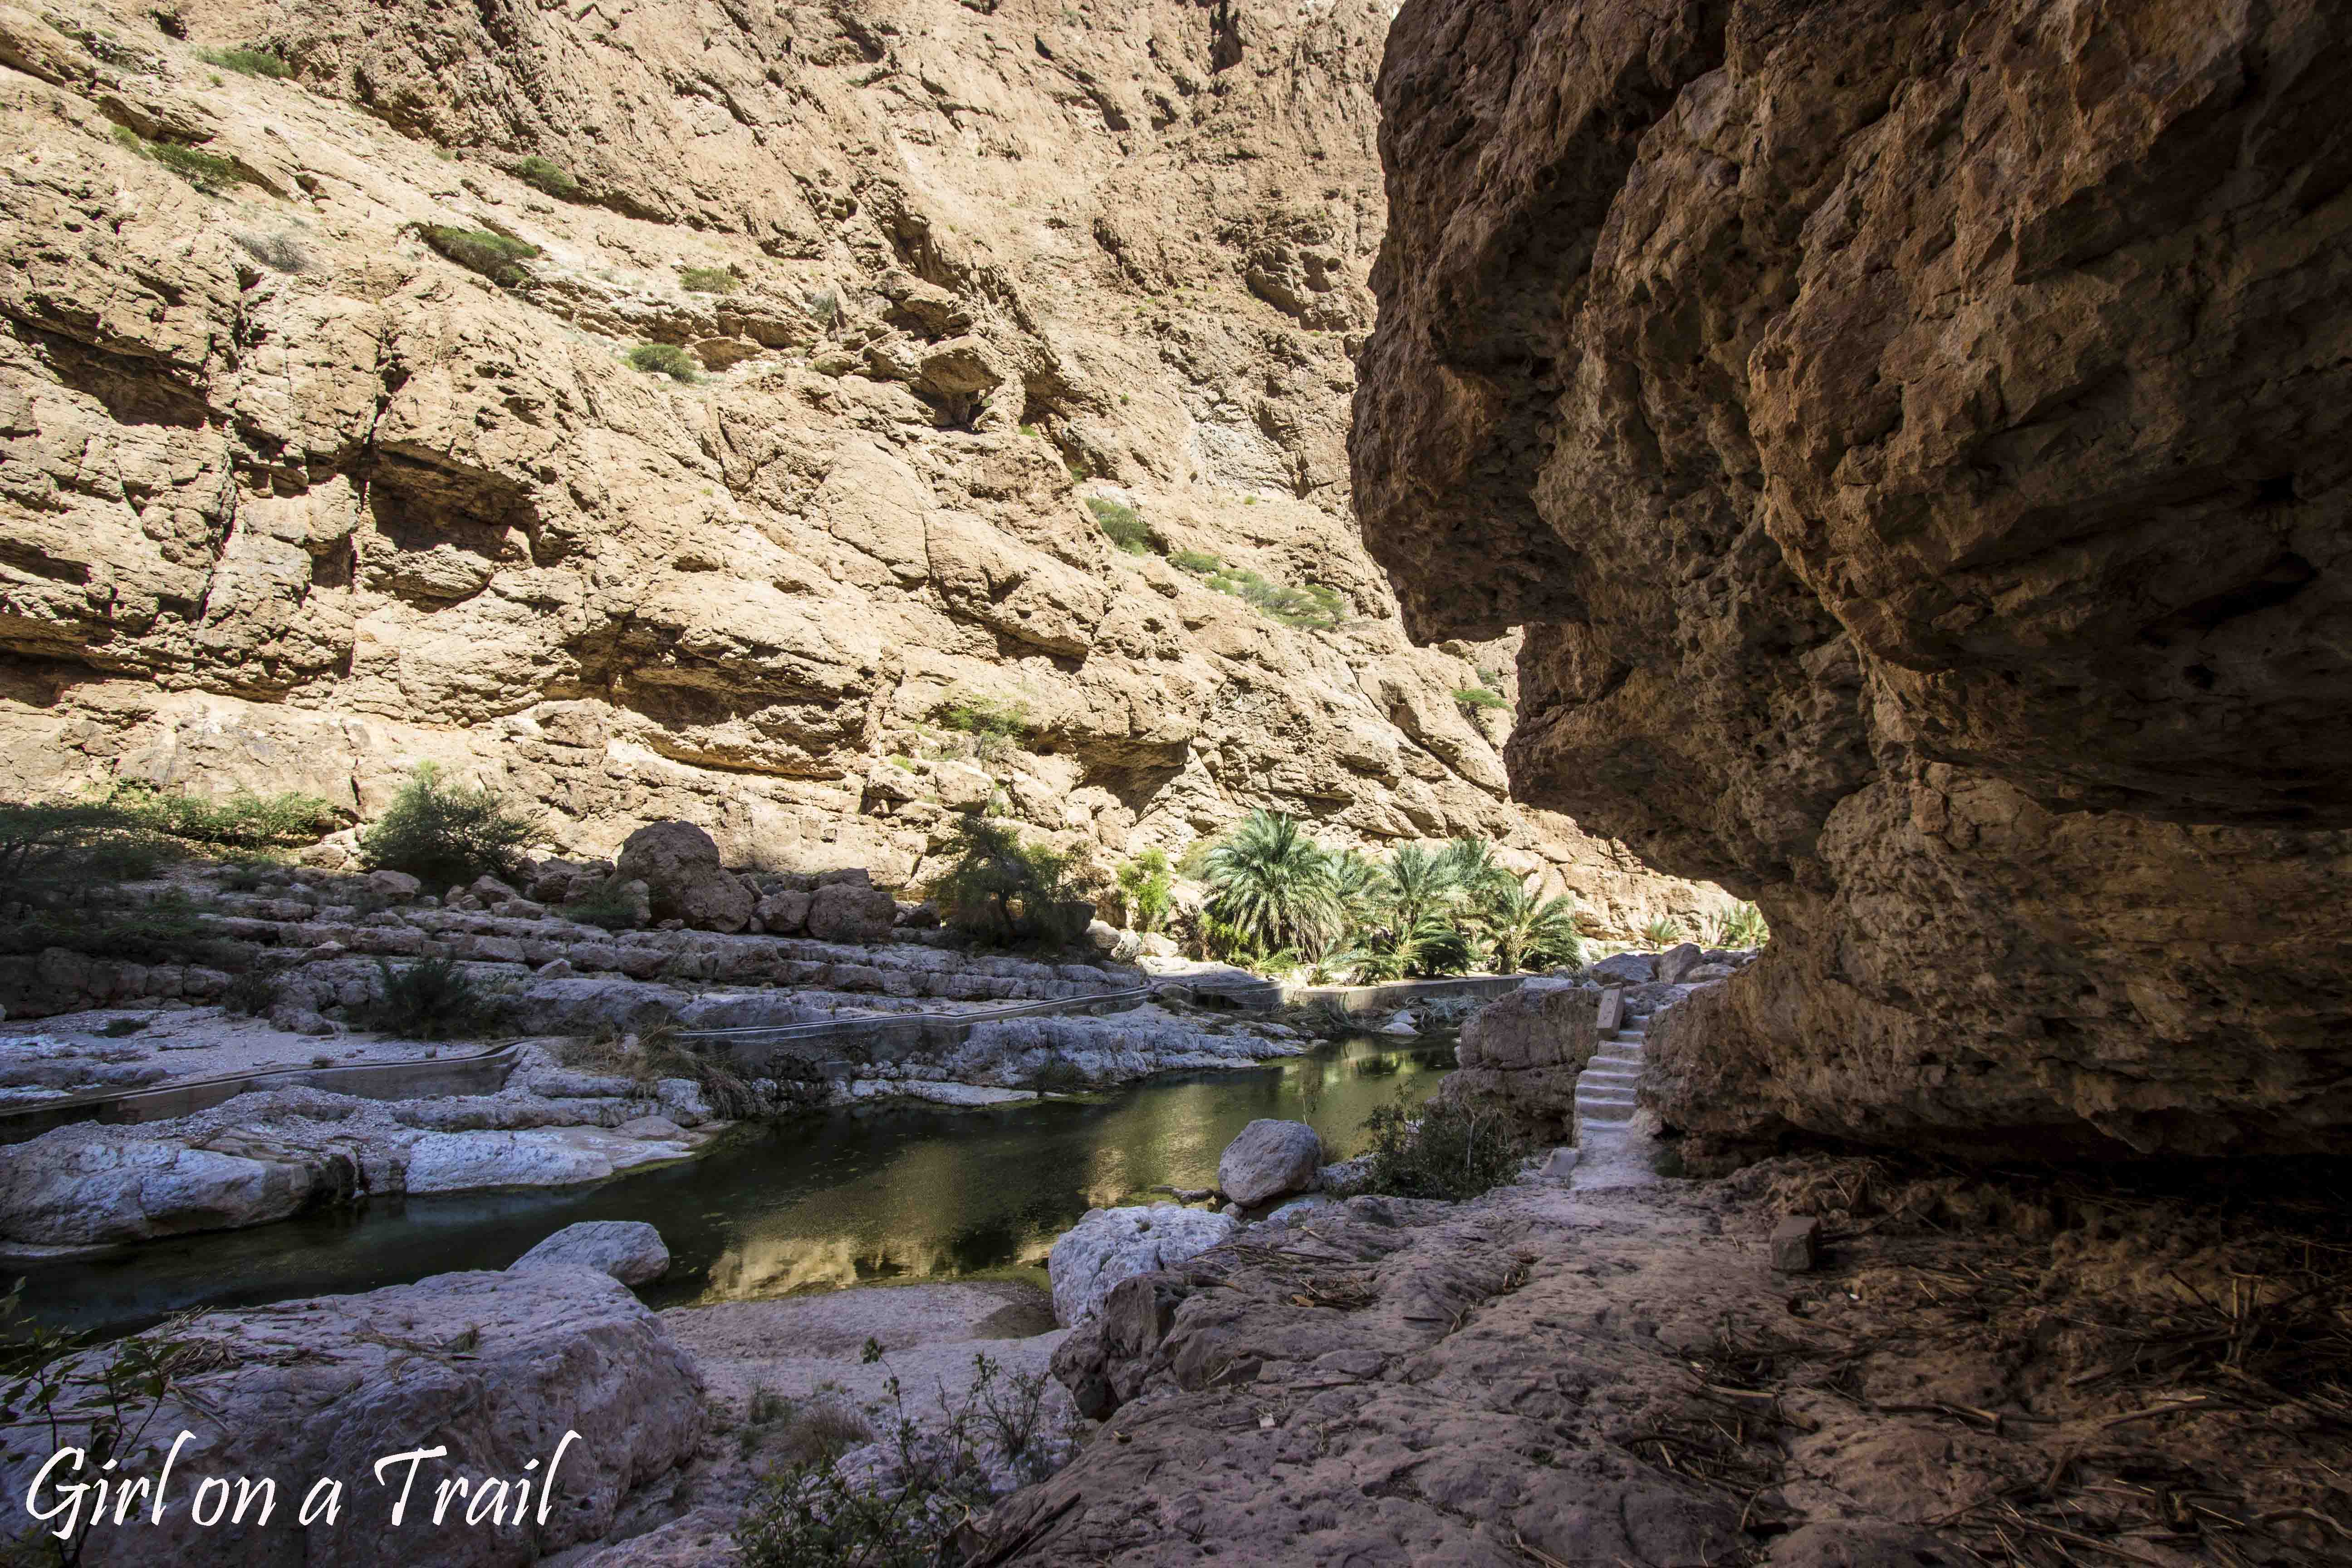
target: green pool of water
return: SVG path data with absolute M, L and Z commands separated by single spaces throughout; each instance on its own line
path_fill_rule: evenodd
M 1402 1041 L 1360 1037 L 1258 1070 L 1161 1078 L 1116 1092 L 982 1110 L 863 1109 L 739 1129 L 700 1159 L 586 1187 L 372 1199 L 362 1209 L 145 1244 L 112 1257 L 44 1265 L 26 1270 L 26 1309 L 53 1324 L 111 1332 L 140 1327 L 176 1311 L 363 1290 L 457 1269 L 502 1268 L 551 1231 L 582 1219 L 642 1219 L 656 1225 L 674 1255 L 671 1273 L 641 1294 L 655 1306 L 767 1297 L 856 1284 L 1040 1271 L 1052 1241 L 1087 1209 L 1137 1197 L 1151 1185 L 1211 1186 L 1223 1147 L 1253 1118 L 1303 1120 L 1318 1128 L 1334 1159 L 1360 1151 L 1363 1118 L 1394 1093 L 1423 1099 L 1454 1066 L 1452 1037 L 1433 1035 Z

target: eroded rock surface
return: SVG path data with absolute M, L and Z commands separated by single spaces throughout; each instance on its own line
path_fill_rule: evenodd
M 709 831 L 730 865 L 868 866 L 890 888 L 930 873 L 956 811 L 994 798 L 1061 851 L 1117 858 L 1181 845 L 1261 804 L 1313 816 L 1328 837 L 1373 844 L 1475 831 L 1619 929 L 1712 901 L 1557 817 L 1510 804 L 1497 752 L 1508 716 L 1455 693 L 1512 689 L 1510 637 L 1416 649 L 1347 520 L 1343 431 L 1381 220 L 1370 86 L 1389 10 L 1375 1 L 1038 9 L 912 0 L 715 12 L 668 0 L 628 11 L 213 2 L 156 18 L 126 0 L 70 0 L 0 18 L 1 401 L 10 467 L 0 494 L 0 788 L 21 796 L 143 780 L 202 794 L 297 789 L 373 817 L 420 760 L 498 784 L 541 810 L 557 848 L 607 858 L 642 824 L 678 817 Z M 750 919 L 740 893 L 707 878 L 670 918 Z M 274 50 L 292 79 L 223 71 L 204 54 Z M 1089 506 L 1133 508 L 1150 540 L 1122 552 Z M 797 914 L 866 930 L 871 905 Z M 666 350 L 690 383 L 632 365 Z
M 2239 10 L 2171 3 L 2093 11 L 2021 1 L 1888 5 L 1423 1 L 1401 11 L 1379 86 L 1391 222 L 1372 279 L 1381 311 L 1362 361 L 1351 449 L 1361 519 L 1416 637 L 1480 637 L 1527 626 L 1509 765 L 1517 795 L 1622 837 L 1654 864 L 1756 897 L 1775 939 L 1755 969 L 1677 1007 L 1655 1040 L 1647 1098 L 1702 1144 L 1752 1146 L 1793 1128 L 1974 1153 L 2322 1150 L 2352 1121 L 2352 973 L 2342 962 L 2352 805 L 2342 767 L 2352 669 L 2344 637 L 2352 379 L 2347 15 L 2314 0 Z

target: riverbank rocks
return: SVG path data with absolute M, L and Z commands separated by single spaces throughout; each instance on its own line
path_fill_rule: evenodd
M 629 1287 L 647 1283 L 666 1274 L 672 1258 L 656 1227 L 646 1222 L 609 1220 L 579 1222 L 554 1232 L 509 1266 L 509 1271 L 551 1268 L 585 1268 L 602 1271 Z
M 1311 1189 L 1323 1161 L 1321 1140 L 1313 1128 L 1302 1122 L 1266 1119 L 1254 1121 L 1223 1151 L 1218 1166 L 1220 1186 L 1231 1202 L 1247 1207 Z
M 1090 1319 L 1115 1285 L 1129 1278 L 1171 1268 L 1223 1243 L 1241 1228 L 1238 1220 L 1225 1215 L 1167 1205 L 1091 1210 L 1055 1242 L 1049 1255 L 1048 1268 L 1056 1321 L 1067 1328 Z
M 805 927 L 814 940 L 844 944 L 868 944 L 887 942 L 898 920 L 898 903 L 887 891 L 872 887 L 864 870 L 829 874 L 814 891 L 805 914 Z
M 756 900 L 738 877 L 723 869 L 717 843 L 703 829 L 680 820 L 651 824 L 635 831 L 625 841 L 616 862 L 616 877 L 646 883 L 655 920 L 680 919 L 689 927 L 731 932 L 744 930 L 753 914 Z
M 446 1274 L 391 1289 L 207 1315 L 177 1332 L 219 1363 L 184 1377 L 146 1422 L 142 1445 L 120 1458 L 122 1473 L 154 1477 L 178 1432 L 194 1434 L 176 1458 L 160 1523 L 140 1522 L 90 1531 L 83 1562 L 89 1568 L 249 1568 L 249 1564 L 334 1563 L 340 1568 L 520 1568 L 608 1533 L 630 1496 L 693 1457 L 708 1426 L 701 1373 L 662 1323 L 617 1280 L 585 1268 Z M 190 1506 L 205 1477 L 274 1477 L 279 1489 L 268 1518 L 196 1525 Z M 52 1447 L 46 1433 L 38 1443 L 11 1440 L 0 1467 L 9 1496 L 20 1499 Z M 405 1521 L 395 1531 L 385 1524 L 404 1466 L 376 1474 L 378 1459 L 439 1447 L 448 1454 L 419 1461 Z M 322 1478 L 343 1485 L 340 1527 L 298 1523 L 304 1489 Z M 502 1523 L 465 1523 L 466 1507 L 504 1485 Z M 431 1504 L 436 1487 L 461 1477 L 469 1489 L 436 1527 Z M 552 1487 L 544 1523 L 537 1522 L 541 1487 Z M 527 1506 L 513 1489 L 526 1477 L 534 1482 Z M 61 1441 L 81 1436 L 69 1422 Z
M 1491 1095 L 1507 1100 L 1549 1134 L 1561 1134 L 1572 1122 L 1576 1079 L 1599 1047 L 1598 1020 L 1609 992 L 1567 981 L 1538 978 L 1473 1013 L 1461 1026 L 1456 1052 L 1459 1069 L 1448 1082 L 1447 1092 Z

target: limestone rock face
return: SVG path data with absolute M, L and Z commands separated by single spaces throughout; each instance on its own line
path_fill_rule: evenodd
M 1572 1121 L 1576 1079 L 1597 1050 L 1601 991 L 1564 981 L 1535 979 L 1473 1013 L 1462 1024 L 1456 1051 L 1459 1070 L 1448 1082 L 1449 1089 L 1504 1097 L 1546 1125 L 1563 1129 Z
M 1348 520 L 1344 431 L 1382 220 L 1371 86 L 1391 8 L 1376 0 L 1046 8 L 1015 24 L 992 5 L 905 0 L 726 10 L 657 0 L 627 11 L 216 0 L 172 14 L 177 37 L 129 0 L 63 0 L 47 15 L 10 12 L 0 100 L 0 392 L 10 476 L 0 490 L 0 793 L 68 795 L 128 779 L 198 792 L 299 790 L 370 818 L 423 760 L 513 794 L 573 861 L 609 857 L 643 823 L 677 818 L 709 831 L 728 865 L 865 866 L 893 889 L 933 873 L 955 810 L 995 800 L 1060 853 L 1108 860 L 1181 845 L 1260 805 L 1312 816 L 1326 838 L 1373 846 L 1478 832 L 1614 930 L 1720 896 L 1648 873 L 1622 847 L 1507 800 L 1498 753 L 1508 715 L 1456 700 L 1472 687 L 1516 697 L 1510 635 L 1417 649 Z M 240 173 L 194 185 L 116 132 L 196 149 Z M 273 49 L 294 80 L 222 73 L 201 52 Z M 565 167 L 578 199 L 551 198 L 511 172 L 526 154 Z M 686 350 L 703 368 L 686 383 L 632 366 L 642 347 Z M 1090 505 L 1131 508 L 1150 539 L 1118 549 Z M 469 270 L 465 230 L 534 250 Z M 713 883 L 721 930 L 751 916 Z
M 1056 1321 L 1067 1327 L 1087 1321 L 1120 1280 L 1173 1267 L 1227 1240 L 1239 1229 L 1239 1222 L 1228 1215 L 1168 1205 L 1094 1210 L 1056 1241 L 1049 1255 L 1048 1266 Z
M 667 1271 L 671 1257 L 656 1226 L 642 1221 L 585 1221 L 568 1226 L 546 1237 L 509 1266 L 509 1271 L 552 1268 L 588 1268 L 605 1274 L 631 1287 L 656 1279 Z
M 206 1316 L 185 1335 L 221 1347 L 223 1365 L 185 1379 L 146 1426 L 141 1447 L 120 1457 L 123 1469 L 152 1478 L 179 1431 L 194 1434 L 179 1454 L 160 1522 L 90 1531 L 83 1562 L 105 1568 L 142 1568 L 164 1561 L 189 1568 L 321 1561 L 366 1568 L 427 1562 L 457 1568 L 515 1568 L 606 1534 L 629 1495 L 691 1458 L 708 1423 L 700 1373 L 656 1317 L 616 1281 L 587 1268 L 445 1274 L 401 1287 Z M 502 1527 L 464 1525 L 461 1505 L 432 1525 L 434 1490 L 452 1475 L 482 1484 L 543 1477 L 566 1430 L 580 1433 L 554 1468 L 554 1496 L 544 1524 L 536 1522 L 538 1486 L 519 1522 L 509 1500 Z M 201 1477 L 276 1477 L 280 1491 L 265 1526 L 256 1508 L 240 1522 L 194 1523 L 190 1506 Z M 341 1482 L 345 1511 L 323 1558 L 318 1531 L 297 1523 L 302 1489 L 325 1478 Z M 420 1460 L 402 1530 L 385 1523 L 405 1464 L 387 1469 L 388 1491 L 373 1468 L 380 1458 L 440 1447 L 446 1458 Z M 19 1498 L 48 1447 L 14 1445 L 0 1471 Z
M 718 845 L 702 828 L 681 820 L 651 824 L 632 833 L 620 848 L 615 876 L 646 884 L 652 914 L 657 919 L 679 919 L 690 927 L 730 931 L 742 930 L 753 914 L 755 899 L 740 879 L 722 869 Z
M 1232 1202 L 1246 1206 L 1311 1189 L 1323 1161 L 1321 1141 L 1312 1127 L 1301 1122 L 1261 1118 L 1249 1123 L 1227 1146 L 1218 1160 L 1219 1185 Z
M 1994 1153 L 2317 1151 L 2351 1121 L 2351 788 L 2342 769 L 2352 665 L 2345 639 L 2352 409 L 2352 166 L 2343 119 L 2352 16 L 2314 0 L 2231 12 L 2163 1 L 2097 16 L 2020 0 L 1870 7 L 1738 0 L 1717 7 L 1431 0 L 1401 12 L 1380 81 L 1391 223 L 1373 277 L 1380 322 L 1362 356 L 1351 452 L 1362 521 L 1416 637 L 1477 637 L 1525 626 L 1509 768 L 1517 795 L 1622 838 L 1654 865 L 1756 897 L 1774 934 L 1759 963 L 1672 1011 L 1653 1040 L 1647 1096 L 1668 1122 L 1725 1145 L 1800 1130 Z

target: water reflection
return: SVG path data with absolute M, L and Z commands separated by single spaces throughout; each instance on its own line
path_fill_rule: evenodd
M 1334 1158 L 1358 1152 L 1364 1116 L 1395 1092 L 1423 1099 L 1454 1066 L 1452 1038 L 1359 1039 L 1264 1070 L 1162 1079 L 1115 1094 L 979 1111 L 878 1109 L 743 1130 L 703 1160 L 582 1190 L 429 1195 L 373 1205 L 360 1215 L 314 1215 L 264 1227 L 150 1244 L 119 1258 L 53 1265 L 29 1272 L 26 1306 L 47 1321 L 92 1328 L 134 1327 L 173 1310 L 371 1289 L 454 1268 L 502 1267 L 551 1230 L 584 1218 L 645 1219 L 658 1226 L 674 1253 L 671 1275 L 645 1294 L 653 1304 L 754 1298 L 877 1281 L 1040 1268 L 1054 1238 L 1087 1208 L 1127 1200 L 1152 1185 L 1210 1186 L 1221 1150 L 1253 1118 L 1301 1119 L 1319 1129 Z

